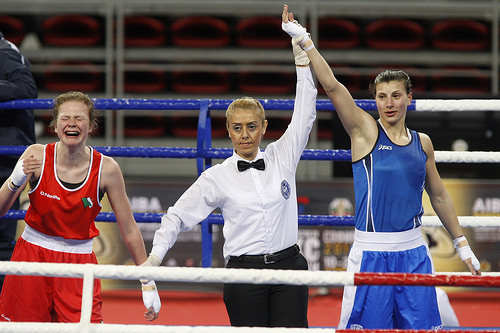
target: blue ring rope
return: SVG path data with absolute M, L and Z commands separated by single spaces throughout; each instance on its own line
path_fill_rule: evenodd
M 224 159 L 230 157 L 232 153 L 232 148 L 205 148 L 200 151 L 196 148 L 172 147 L 127 147 L 102 146 L 98 147 L 93 147 L 99 152 L 105 155 L 113 157 L 159 158 L 196 158 L 200 157 L 205 158 Z M 351 157 L 350 150 L 310 149 L 303 152 L 301 159 L 306 160 L 314 160 L 351 161 Z M 0 146 L 0 156 L 5 155 L 20 156 L 28 146 Z
M 340 216 L 318 215 L 299 215 L 299 225 L 304 226 L 354 226 L 354 216 Z M 133 213 L 136 222 L 143 223 L 160 223 L 164 213 Z M 0 219 L 24 219 L 27 210 L 10 210 L 3 216 Z M 116 222 L 115 214 L 111 212 L 100 212 L 95 220 L 96 222 Z M 223 223 L 223 218 L 221 214 L 210 214 L 206 220 L 209 224 L 222 225 Z
M 226 110 L 229 105 L 233 100 L 231 99 L 138 99 L 130 99 L 126 98 L 120 99 L 105 99 L 93 99 L 96 109 L 103 110 L 142 110 L 146 111 L 155 110 L 199 110 L 203 101 L 208 101 L 208 108 L 211 110 Z M 53 106 L 53 99 L 25 99 L 23 100 L 17 100 L 0 102 L 0 109 L 51 109 Z M 294 99 L 259 99 L 265 110 L 293 110 L 294 103 Z M 354 100 L 360 108 L 366 111 L 377 111 L 375 100 L 361 100 Z M 335 109 L 329 99 L 318 99 L 316 103 L 316 107 L 318 111 L 334 111 Z M 416 111 L 416 102 L 414 99 L 408 107 L 409 111 Z

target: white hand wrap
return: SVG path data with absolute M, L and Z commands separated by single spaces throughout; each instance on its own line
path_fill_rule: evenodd
M 299 45 L 302 39 L 302 37 L 294 37 L 296 38 L 292 38 L 292 42 L 293 52 L 295 60 L 295 65 L 298 66 L 307 66 L 310 62 L 309 58 L 306 53 L 301 47 L 300 45 Z
M 27 177 L 23 170 L 23 163 L 24 159 L 20 159 L 17 163 L 11 175 L 10 176 L 10 180 L 15 186 L 19 187 L 24 184 L 25 181 Z
M 460 236 L 453 240 L 454 245 L 461 260 L 464 261 L 470 258 L 472 263 L 472 265 L 475 270 L 479 270 L 480 268 L 480 263 L 479 261 L 471 249 L 469 245 L 459 247 L 460 242 L 465 241 L 467 241 L 466 240 L 465 236 Z
M 298 25 L 297 21 L 291 22 L 290 21 L 286 23 L 282 22 L 282 29 L 287 33 L 293 38 L 299 37 L 303 37 L 300 43 L 301 47 L 306 51 L 310 50 L 310 49 L 314 48 L 314 44 L 310 38 L 309 34 L 308 34 L 306 29 L 299 24 Z
M 161 303 L 156 285 L 154 281 L 152 280 L 151 280 L 145 284 L 143 282 L 142 287 L 142 294 L 143 302 L 147 310 L 148 309 L 152 306 L 154 313 L 159 313 L 159 312 L 161 308 Z

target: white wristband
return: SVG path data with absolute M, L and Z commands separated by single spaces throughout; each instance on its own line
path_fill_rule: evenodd
M 12 183 L 9 179 L 7 182 L 7 185 L 10 191 L 14 192 L 18 192 L 16 191 L 20 188 L 17 186 L 12 187 L 11 184 Z
M 10 180 L 14 186 L 21 187 L 19 186 L 23 185 L 27 177 L 23 170 L 23 163 L 24 159 L 22 159 L 17 162 L 11 175 L 10 176 Z
M 460 242 L 465 241 L 466 241 L 466 240 L 465 236 L 461 235 L 463 236 L 460 236 L 454 239 L 453 241 L 455 249 L 458 249 L 459 247 Z

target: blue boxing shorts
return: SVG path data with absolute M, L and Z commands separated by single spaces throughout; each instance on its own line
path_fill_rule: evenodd
M 346 286 L 344 290 L 340 322 L 338 326 L 339 329 L 441 329 L 441 323 L 435 286 L 370 286 L 364 285 L 362 286 Z M 407 231 L 390 233 L 380 233 L 355 231 L 355 239 L 349 254 L 347 271 L 353 272 L 423 273 L 427 274 L 434 273 L 434 268 L 428 247 L 419 228 Z

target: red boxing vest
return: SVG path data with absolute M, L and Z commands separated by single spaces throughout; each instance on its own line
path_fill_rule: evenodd
M 94 220 L 102 208 L 99 199 L 99 188 L 102 163 L 102 155 L 90 147 L 91 153 L 90 169 L 82 185 L 75 189 L 68 189 L 59 180 L 55 172 L 55 151 L 56 143 L 52 143 L 45 146 L 43 167 L 37 187 L 29 191 L 30 204 L 25 217 L 26 223 L 36 230 L 46 235 L 62 237 L 66 239 L 76 239 L 80 240 L 91 239 L 99 235 L 99 231 L 96 227 Z

